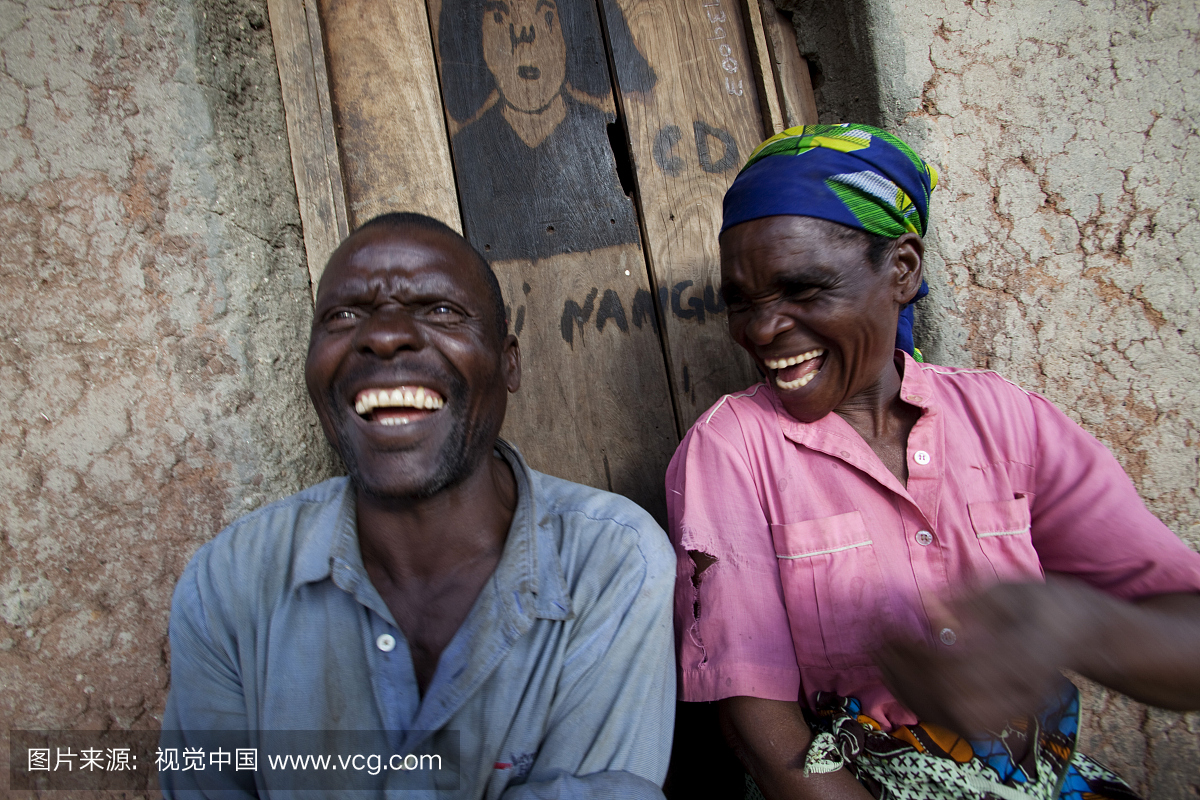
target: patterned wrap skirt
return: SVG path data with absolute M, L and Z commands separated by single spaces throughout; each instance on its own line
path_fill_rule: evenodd
M 1077 689 L 1064 679 L 1060 692 L 1040 714 L 1012 721 L 994 737 L 968 740 L 938 725 L 923 722 L 884 732 L 878 722 L 862 714 L 858 700 L 819 692 L 817 713 L 806 712 L 814 737 L 805 761 L 805 775 L 830 772 L 846 767 L 877 800 L 1112 800 L 1141 800 L 1135 792 L 1117 775 L 1075 750 L 1079 719 L 1079 702 Z M 763 797 L 748 775 L 746 800 Z

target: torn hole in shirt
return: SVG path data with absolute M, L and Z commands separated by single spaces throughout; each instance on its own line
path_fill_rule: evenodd
M 703 655 L 701 661 L 703 665 L 707 660 L 707 654 L 702 641 L 699 630 L 699 623 L 701 607 L 699 588 L 703 578 L 703 573 L 718 560 L 714 555 L 697 550 L 689 550 L 688 553 L 692 560 L 694 568 L 691 580 L 693 596 L 693 619 L 689 629 L 689 633 L 694 643 L 701 651 Z

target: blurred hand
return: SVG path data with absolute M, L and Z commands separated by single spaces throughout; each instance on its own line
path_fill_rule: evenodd
M 1051 577 L 1046 583 L 1001 584 L 946 604 L 934 613 L 934 631 L 950 629 L 955 635 L 954 644 L 934 649 L 921 642 L 893 641 L 876 655 L 886 684 L 899 700 L 923 721 L 935 722 L 968 737 L 1001 729 L 1008 720 L 1038 711 L 1054 691 L 1060 668 L 1079 669 L 1078 655 L 1096 646 L 1105 619 L 1119 602 L 1075 580 Z

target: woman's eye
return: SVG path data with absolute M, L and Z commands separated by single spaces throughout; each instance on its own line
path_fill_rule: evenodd
M 738 314 L 747 312 L 750 309 L 751 305 L 748 301 L 740 300 L 726 300 L 727 313 L 732 314 Z
M 494 20 L 496 24 L 503 24 L 503 17 L 502 12 L 496 11 L 493 15 Z
M 546 25 L 548 29 L 552 29 L 553 25 L 553 12 L 547 11 L 545 14 Z

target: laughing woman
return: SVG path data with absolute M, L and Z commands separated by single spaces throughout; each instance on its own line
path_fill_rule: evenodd
M 1135 795 L 1119 778 L 1075 751 L 1079 699 L 1058 670 L 1065 667 L 1147 703 L 1173 709 L 1200 709 L 1200 558 L 1149 512 L 1109 451 L 1046 400 L 988 371 L 947 369 L 913 359 L 909 305 L 922 291 L 923 236 L 937 173 L 898 138 L 866 125 L 795 127 L 768 140 L 754 152 L 726 196 L 721 239 L 722 284 L 732 338 L 750 354 L 768 380 L 739 394 L 725 396 L 694 424 L 666 474 L 670 525 L 679 560 L 676 609 L 682 700 L 718 701 L 723 728 L 759 791 L 769 798 L 1129 798 Z

